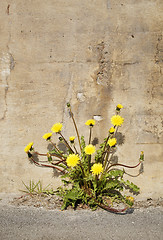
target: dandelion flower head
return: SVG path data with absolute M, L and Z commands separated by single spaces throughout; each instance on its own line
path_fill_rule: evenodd
M 56 133 L 60 132 L 62 128 L 62 124 L 60 122 L 55 124 L 54 124 L 51 129 L 52 132 L 56 132 Z
M 24 149 L 25 152 L 27 153 L 32 149 L 33 143 L 34 142 L 30 142 Z
M 115 146 L 117 142 L 116 139 L 117 138 L 112 138 L 108 140 L 108 143 L 110 147 L 111 147 Z
M 93 155 L 91 154 L 95 153 L 96 149 L 95 146 L 94 146 L 91 144 L 87 145 L 84 149 L 85 153 L 89 155 Z
M 72 137 L 69 137 L 70 142 L 74 142 L 75 138 L 75 136 L 70 136 Z
M 119 115 L 114 115 L 113 117 L 112 115 L 111 122 L 114 126 L 121 126 L 123 124 L 124 120 L 124 118 L 123 118 Z
M 88 126 L 94 126 L 95 124 L 95 120 L 94 119 L 91 119 L 87 120 L 85 124 Z
M 91 170 L 94 175 L 99 175 L 102 171 L 103 173 L 103 168 L 101 163 L 95 163 L 91 168 Z
M 70 154 L 67 158 L 66 160 L 68 167 L 74 167 L 78 164 L 80 159 L 78 154 Z
M 42 138 L 46 140 L 49 140 L 51 138 L 52 134 L 53 133 L 47 133 L 43 135 Z
M 124 107 L 120 104 L 118 104 L 117 107 L 117 109 L 122 109 Z

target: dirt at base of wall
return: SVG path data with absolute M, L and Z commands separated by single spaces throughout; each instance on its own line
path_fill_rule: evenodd
M 56 209 L 61 209 L 62 204 L 63 202 L 61 197 L 54 195 L 39 194 L 35 194 L 29 195 L 31 194 L 26 194 L 19 197 L 15 197 L 15 198 L 9 201 L 9 205 L 10 204 L 17 206 L 31 206 L 39 208 L 39 207 L 51 210 Z M 161 197 L 157 199 L 147 198 L 146 200 L 140 201 L 135 201 L 134 206 L 132 206 L 136 209 L 140 208 L 157 207 L 163 207 L 163 198 Z M 79 210 L 82 209 L 89 209 L 89 207 L 87 205 L 79 204 L 77 208 L 75 208 Z M 73 209 L 70 207 L 68 207 L 68 209 Z

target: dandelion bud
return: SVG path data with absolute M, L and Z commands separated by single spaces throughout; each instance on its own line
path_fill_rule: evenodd
M 109 131 L 110 134 L 113 134 L 115 132 L 115 128 L 113 127 L 111 127 Z
M 142 150 L 140 156 L 140 161 L 144 161 L 144 152 Z
M 116 111 L 120 111 L 123 107 L 121 104 L 118 104 L 116 107 Z
M 52 158 L 50 154 L 51 153 L 47 153 L 47 157 L 49 162 L 53 161 L 52 160 Z
M 75 137 L 76 136 L 71 136 L 69 139 L 72 144 L 74 143 Z
M 67 107 L 70 108 L 71 106 L 69 102 L 67 102 Z

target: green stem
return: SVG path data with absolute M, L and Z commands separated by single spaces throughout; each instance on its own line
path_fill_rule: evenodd
M 83 179 L 84 187 L 86 190 L 88 187 L 86 181 L 84 180 L 85 176 L 85 173 L 81 163 L 80 161 L 80 167 L 82 171 L 83 175 Z
M 110 158 L 107 163 L 106 166 L 106 168 L 107 170 L 111 161 L 111 159 L 114 153 L 113 151 L 112 154 L 110 157 Z M 109 159 L 109 156 L 108 157 Z
M 85 176 L 84 170 L 81 163 L 81 162 L 79 163 L 81 164 L 79 164 L 83 174 L 83 179 Z
M 50 141 L 53 146 L 64 159 L 66 159 L 62 153 L 59 149 L 60 148 L 57 148 L 56 144 L 54 144 L 50 139 Z
M 63 139 L 66 145 L 70 150 L 73 154 L 74 153 L 73 149 L 72 149 L 64 137 L 60 131 L 59 133 Z
M 105 150 L 107 145 L 107 141 L 108 142 L 110 135 L 111 137 L 110 132 L 105 142 L 104 148 L 102 153 L 102 157 L 104 160 L 106 152 Z M 118 126 L 116 127 L 115 125 L 114 128 L 116 128 L 115 132 L 113 133 L 112 138 L 115 137 L 116 134 L 118 130 Z
M 105 161 L 103 166 L 104 168 L 104 172 L 105 170 L 105 169 L 107 162 L 110 152 L 110 145 L 107 151 L 106 158 L 105 156 Z
M 105 151 L 108 140 L 109 140 L 110 134 L 109 134 L 105 142 L 105 143 L 102 154 L 102 162 L 103 162 L 105 157 L 106 151 Z
M 91 155 L 87 155 L 88 163 L 88 173 L 90 173 L 90 169 L 91 161 Z
M 54 156 L 62 160 L 64 159 L 62 157 L 58 155 L 53 153 L 54 154 L 51 154 L 49 155 Z M 38 152 L 32 152 L 35 154 L 42 156 L 46 156 L 47 158 L 47 154 L 43 154 Z
M 78 152 L 75 146 L 75 145 L 74 143 L 74 148 L 77 155 L 78 153 Z
M 79 134 L 75 120 L 73 114 L 71 110 L 71 108 L 69 108 L 71 117 L 72 117 L 73 122 L 76 132 L 78 138 L 79 146 L 82 153 L 82 151 L 81 144 Z
M 96 187 L 98 190 L 98 177 L 99 176 L 95 175 Z M 97 193 L 95 191 L 95 198 L 97 198 Z
M 92 131 L 92 126 L 90 126 L 90 130 L 89 139 L 89 145 L 91 143 L 91 139 Z

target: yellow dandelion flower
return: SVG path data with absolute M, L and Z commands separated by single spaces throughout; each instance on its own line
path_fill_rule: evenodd
M 117 110 L 119 110 L 123 108 L 124 107 L 120 104 L 119 103 L 116 107 Z
M 55 124 L 54 124 L 51 129 L 52 132 L 56 132 L 56 133 L 60 132 L 62 128 L 62 124 L 60 122 Z
M 95 120 L 94 119 L 90 119 L 86 121 L 85 125 L 90 126 L 94 126 L 95 124 Z
M 42 138 L 46 140 L 50 140 L 50 139 L 52 135 L 52 133 L 47 133 L 43 135 Z
M 127 196 L 126 199 L 133 203 L 134 203 L 134 198 L 130 196 Z
M 94 146 L 91 144 L 87 145 L 84 149 L 85 153 L 89 155 L 93 155 L 91 154 L 95 153 L 96 149 L 95 146 Z
M 113 138 L 109 139 L 107 143 L 108 143 L 110 147 L 111 147 L 115 146 L 117 142 L 116 139 L 117 138 Z
M 70 154 L 67 158 L 66 160 L 68 167 L 74 167 L 78 164 L 80 159 L 78 154 Z
M 24 149 L 25 152 L 27 153 L 32 149 L 33 143 L 34 142 L 30 142 Z
M 103 167 L 101 163 L 95 163 L 91 168 L 91 170 L 94 175 L 98 175 L 103 172 Z
M 109 133 L 112 134 L 115 132 L 115 128 L 113 127 L 112 126 L 109 130 Z
M 72 144 L 73 142 L 74 144 L 75 136 L 71 136 L 70 138 L 69 136 L 69 140 Z
M 111 122 L 114 126 L 121 126 L 123 124 L 124 120 L 124 118 L 123 118 L 119 115 L 114 115 L 113 117 L 112 115 Z

